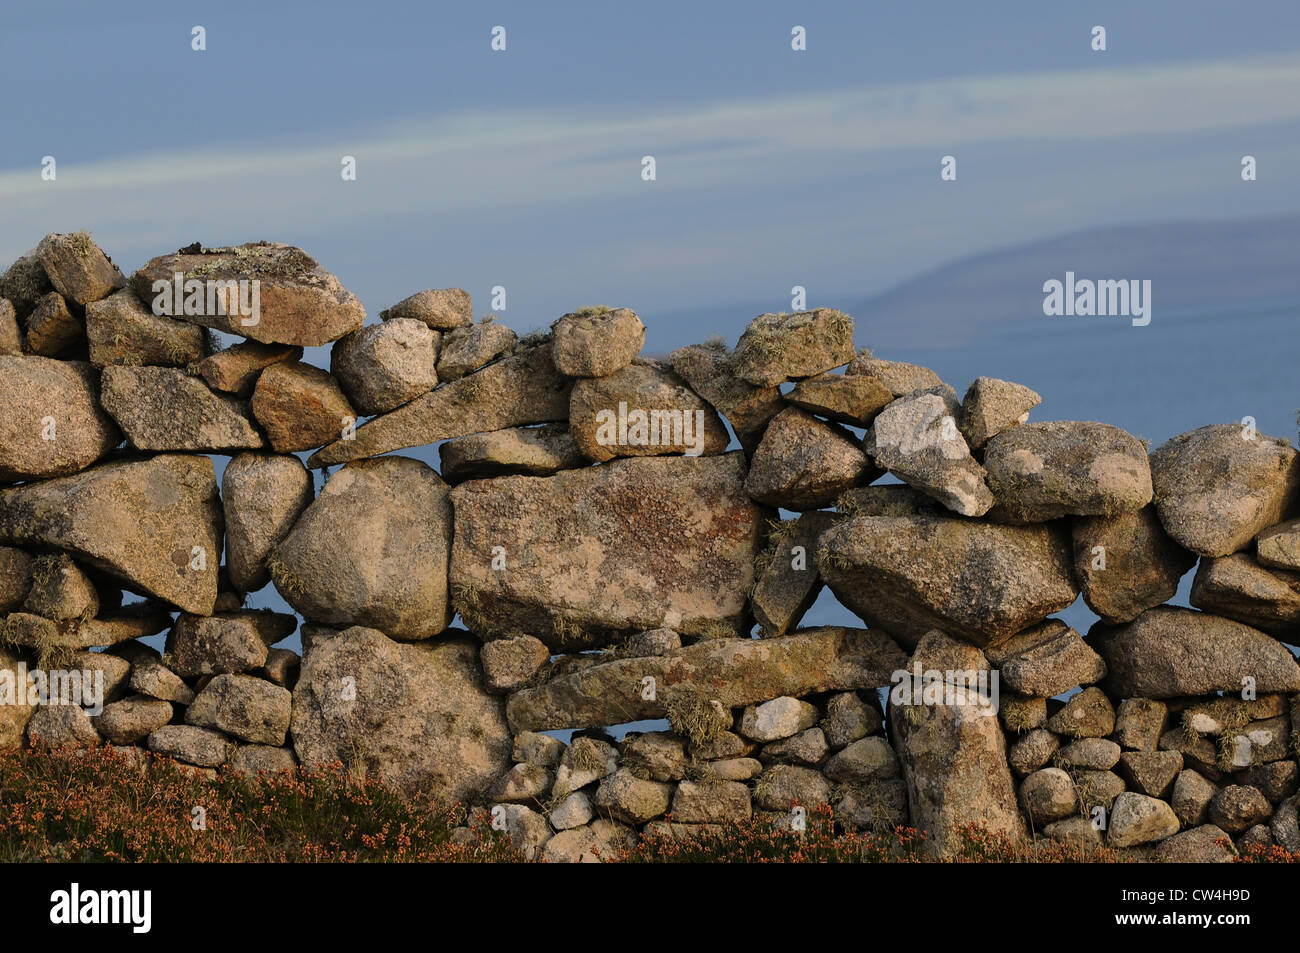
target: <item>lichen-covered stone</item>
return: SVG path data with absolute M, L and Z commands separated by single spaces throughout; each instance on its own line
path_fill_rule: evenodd
M 265 441 L 249 417 L 247 404 L 233 397 L 212 392 L 202 381 L 177 368 L 165 367 L 114 365 L 104 368 L 101 380 L 101 404 L 114 418 L 135 448 L 150 451 L 190 451 L 213 452 L 261 448 Z
M 753 320 L 742 335 L 735 349 L 732 367 L 740 378 L 758 387 L 777 385 L 785 381 L 811 377 L 849 363 L 855 356 L 853 341 L 854 324 L 852 318 L 837 310 L 823 308 L 789 314 L 763 314 Z
M 568 376 L 593 378 L 611 374 L 629 365 L 639 353 L 645 338 L 645 328 L 638 316 L 630 309 L 589 308 L 562 316 L 553 323 L 554 352 L 553 359 L 559 372 Z
M 226 529 L 226 559 L 231 585 L 244 593 L 262 589 L 271 580 L 265 561 L 271 550 L 287 536 L 300 515 L 313 499 L 312 477 L 299 460 L 287 455 L 240 453 L 227 464 L 222 477 L 222 498 Z
M 789 408 L 776 416 L 769 424 L 754 454 L 745 486 L 746 492 L 759 503 L 799 511 L 815 510 L 832 503 L 846 490 L 876 478 L 879 474 L 856 439 L 842 427 L 819 420 L 796 408 Z
M 1113 516 L 1074 517 L 1071 524 L 1075 575 L 1085 602 L 1106 622 L 1114 624 L 1131 621 L 1146 610 L 1165 603 L 1176 595 L 1180 578 L 1196 563 L 1196 556 L 1183 549 L 1164 533 L 1153 505 L 1137 511 Z
M 361 328 L 336 342 L 331 351 L 330 369 L 355 408 L 365 415 L 385 413 L 434 388 L 440 380 L 439 361 L 440 334 L 430 329 L 424 322 L 411 318 L 397 318 Z

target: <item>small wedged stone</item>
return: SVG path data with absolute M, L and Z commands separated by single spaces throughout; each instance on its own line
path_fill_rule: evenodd
M 1261 531 L 1256 538 L 1257 559 L 1262 566 L 1291 571 L 1300 571 L 1300 519 L 1293 519 L 1267 528 Z
M 856 439 L 837 425 L 821 421 L 796 408 L 788 408 L 776 416 L 769 424 L 753 456 L 745 487 L 747 493 L 757 502 L 797 511 L 814 510 L 831 504 L 846 490 L 875 479 L 879 474 Z
M 263 370 L 257 380 L 251 401 L 251 411 L 258 423 L 266 432 L 268 441 L 278 454 L 312 450 L 338 439 L 357 421 L 356 413 L 334 377 L 322 369 L 300 362 L 285 361 L 272 364 Z
M 72 314 L 64 298 L 55 291 L 42 297 L 26 320 L 26 339 L 27 349 L 31 354 L 54 358 L 78 349 L 85 344 L 85 329 L 81 320 Z
M 187 370 L 201 377 L 212 390 L 231 394 L 243 398 L 251 397 L 260 374 L 266 368 L 274 364 L 284 362 L 297 362 L 302 358 L 303 348 L 298 346 L 267 344 L 254 341 L 244 341 L 210 355 L 190 365 Z
M 485 321 L 447 332 L 441 343 L 441 351 L 436 364 L 437 375 L 440 380 L 447 381 L 458 379 L 481 368 L 497 358 L 512 352 L 517 343 L 517 334 L 507 327 L 494 321 Z
M 522 427 L 460 437 L 442 443 L 439 448 L 441 474 L 448 483 L 454 485 L 469 480 L 511 475 L 548 476 L 562 470 L 586 467 L 591 463 L 578 448 L 566 425 L 546 424 L 534 427 Z
M 943 386 L 942 380 L 930 369 L 913 364 L 877 359 L 867 352 L 856 355 L 844 372 L 848 375 L 859 375 L 872 377 L 890 391 L 896 399 L 920 390 L 924 390 Z
M 969 387 L 962 401 L 958 425 L 972 452 L 981 449 L 991 438 L 1004 431 L 1027 421 L 1029 412 L 1041 403 L 1041 395 L 1022 385 L 990 377 L 978 377 Z
M 264 610 L 240 610 L 203 617 L 181 614 L 168 636 L 162 662 L 166 667 L 184 677 L 195 677 L 203 675 L 243 673 L 257 668 L 265 663 L 269 646 L 291 635 L 297 626 L 297 620 L 291 615 Z
M 54 289 L 81 307 L 106 297 L 114 290 L 125 286 L 125 280 L 121 272 L 85 231 L 75 233 L 47 235 L 38 245 L 36 254 Z
M 386 413 L 434 388 L 441 379 L 451 379 L 438 371 L 440 334 L 418 320 L 399 318 L 364 327 L 335 342 L 331 350 L 330 369 L 353 406 L 363 415 Z
M 879 468 L 889 471 L 909 485 L 936 499 L 948 509 L 965 516 L 982 516 L 994 505 L 994 498 L 986 481 L 986 471 L 974 459 L 954 420 L 957 409 L 955 393 L 944 387 L 928 391 L 919 391 L 893 401 L 876 417 L 865 443 L 865 448 Z
M 583 379 L 575 384 L 570 398 L 569 431 L 576 446 L 589 459 L 600 463 L 617 457 L 685 454 L 696 456 L 724 453 L 730 438 L 713 408 L 690 390 L 664 363 L 637 360 L 627 366 L 603 376 Z
M 710 403 L 731 425 L 740 444 L 747 454 L 752 454 L 760 442 L 768 422 L 787 406 L 778 386 L 756 387 L 735 375 L 732 355 L 724 348 L 706 345 L 690 345 L 672 352 L 669 359 L 675 372 L 700 396 Z
M 480 653 L 486 686 L 489 690 L 502 693 L 512 691 L 527 683 L 550 657 L 550 651 L 542 641 L 526 634 L 513 637 L 485 642 Z
M 1184 768 L 1182 755 L 1175 751 L 1130 751 L 1120 755 L 1118 772 L 1128 784 L 1130 789 L 1149 796 L 1163 799 L 1169 794 L 1176 779 Z
M 814 415 L 857 427 L 868 427 L 880 412 L 895 399 L 893 393 L 878 380 L 870 376 L 826 373 L 800 380 L 785 397 L 785 401 Z
M 1058 711 L 1048 719 L 1047 728 L 1055 733 L 1076 738 L 1103 738 L 1113 732 L 1115 723 L 1115 711 L 1108 697 L 1099 688 L 1089 687 L 1074 696 Z
M 1106 671 L 1105 663 L 1074 629 L 1059 620 L 1050 619 L 985 649 L 985 654 L 991 664 L 1000 670 L 1002 679 L 1010 689 L 1023 695 L 1049 697 L 1058 695 L 1076 686 L 1093 684 L 1104 678 Z
M 405 298 L 390 308 L 380 313 L 381 320 L 408 319 L 419 320 L 433 331 L 447 331 L 472 324 L 473 316 L 471 297 L 466 291 L 457 288 L 423 290 Z
M 1167 536 L 1160 524 L 1155 507 L 1148 506 L 1136 512 L 1111 517 L 1099 516 L 1074 517 L 1071 524 L 1075 573 L 1084 601 L 1106 622 L 1112 624 L 1130 622 L 1146 610 L 1163 604 L 1175 596 L 1181 578 L 1196 562 L 1196 556 L 1185 550 Z

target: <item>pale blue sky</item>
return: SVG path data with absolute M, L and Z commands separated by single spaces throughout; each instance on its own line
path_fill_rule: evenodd
M 811 306 L 858 301 L 953 259 L 1093 226 L 1254 216 L 1300 210 L 1300 5 L 1285 0 L 1239 5 L 1182 1 L 1130 3 L 869 4 L 829 3 L 484 4 L 48 3 L 1 12 L 0 260 L 12 260 L 49 231 L 87 227 L 125 269 L 197 239 L 209 245 L 270 238 L 304 246 L 360 296 L 371 313 L 424 286 L 465 286 L 483 312 L 494 284 L 508 288 L 506 323 L 521 330 L 547 324 L 566 309 L 597 302 L 634 307 L 647 320 L 651 349 L 718 331 L 733 339 L 757 309 L 788 309 L 790 286 L 805 285 Z M 1242 184 L 1238 164 L 1246 152 L 1259 157 L 1260 181 Z M 946 153 L 958 157 L 958 181 L 940 182 L 938 161 Z M 58 160 L 58 181 L 41 182 L 38 165 L 45 154 Z M 808 52 L 790 51 L 790 28 L 807 27 Z M 1089 49 L 1093 24 L 1108 28 L 1108 51 Z M 358 181 L 340 180 L 342 155 L 357 156 Z M 640 180 L 640 157 L 656 156 L 658 181 Z M 207 52 L 190 50 L 190 27 L 207 28 Z M 488 48 L 495 24 L 508 30 L 504 54 Z

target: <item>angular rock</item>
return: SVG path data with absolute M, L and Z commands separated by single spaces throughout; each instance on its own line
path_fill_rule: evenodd
M 1155 751 L 1164 727 L 1168 709 L 1164 703 L 1144 698 L 1130 698 L 1122 701 L 1117 708 L 1115 733 L 1112 738 L 1125 749 L 1148 751 Z
M 1115 848 L 1129 847 L 1159 841 L 1176 834 L 1179 829 L 1179 821 L 1172 808 L 1166 802 L 1134 792 L 1124 792 L 1117 797 L 1111 815 L 1107 838 L 1108 845 Z
M 36 649 L 42 654 L 42 664 L 48 660 L 46 653 L 62 649 L 74 650 L 108 646 L 157 633 L 168 627 L 171 616 L 151 605 L 138 604 L 126 610 L 120 610 L 102 618 L 86 620 L 71 620 L 61 623 L 28 613 L 12 612 L 0 627 L 0 639 L 12 646 L 21 646 Z
M 1102 738 L 1094 737 L 1074 740 L 1059 750 L 1054 757 L 1054 763 L 1059 767 L 1075 770 L 1109 771 L 1121 760 L 1121 749 L 1115 742 Z M 1177 768 L 1169 775 L 1169 782 L 1181 767 L 1181 760 L 1179 756 Z M 1159 752 L 1151 754 L 1163 755 L 1174 754 L 1170 752 Z
M 1130 789 L 1152 797 L 1163 798 L 1169 793 L 1177 777 L 1183 771 L 1183 758 L 1177 751 L 1128 751 L 1119 758 L 1119 773 L 1129 785 Z
M 752 454 L 760 442 L 768 422 L 787 407 L 778 386 L 756 387 L 734 375 L 731 354 L 723 348 L 706 345 L 691 345 L 672 352 L 669 358 L 675 372 L 699 395 L 707 401 L 730 422 L 742 447 L 747 454 Z
M 1095 687 L 1089 687 L 1070 699 L 1065 706 L 1049 718 L 1047 728 L 1055 733 L 1078 738 L 1103 738 L 1113 732 L 1115 724 L 1115 711 L 1110 701 L 1102 691 Z
M 312 502 L 314 493 L 311 475 L 297 458 L 286 455 L 240 453 L 227 464 L 222 477 L 222 497 L 226 528 L 226 562 L 231 584 L 242 593 L 262 589 L 270 580 L 270 574 L 264 563 L 271 550 L 287 536 L 306 507 Z
M 1123 697 L 1168 698 L 1222 691 L 1235 694 L 1243 688 L 1242 677 L 1251 676 L 1259 693 L 1300 691 L 1300 667 L 1285 647 L 1265 634 L 1234 621 L 1182 608 L 1168 606 L 1152 608 L 1125 626 L 1110 627 L 1098 622 L 1090 631 L 1088 639 L 1106 661 L 1109 672 L 1107 684 L 1112 693 Z
M 671 802 L 671 813 L 674 821 L 681 823 L 740 823 L 750 818 L 752 811 L 750 790 L 745 784 L 734 781 L 717 780 L 713 781 L 682 781 L 677 787 Z
M 63 554 L 37 557 L 32 566 L 32 584 L 23 606 L 25 611 L 59 622 L 70 620 L 89 620 L 99 613 L 99 601 L 97 591 L 93 583 L 71 558 Z
M 534 763 L 550 768 L 556 768 L 568 747 L 557 738 L 534 732 L 525 731 L 515 737 L 512 753 L 512 760 L 523 763 Z
M 827 373 L 799 381 L 785 398 L 786 402 L 817 416 L 857 427 L 868 427 L 880 412 L 895 399 L 893 393 L 877 379 L 869 376 Z
M 468 480 L 510 475 L 549 476 L 560 470 L 587 467 L 590 461 L 578 448 L 567 428 L 562 425 L 544 425 L 535 427 L 512 428 L 488 433 L 470 435 L 447 441 L 439 447 L 441 474 L 447 482 L 454 485 Z
M 1292 571 L 1300 571 L 1300 518 L 1280 523 L 1261 531 L 1256 539 L 1257 557 L 1260 564 L 1267 567 Z
M 667 655 L 681 648 L 682 643 L 679 635 L 671 629 L 662 628 L 634 634 L 627 639 L 619 650 L 620 657 L 638 657 Z
M 268 652 L 267 662 L 252 673 L 274 684 L 292 690 L 300 673 L 301 656 L 289 649 L 271 648 Z
M 888 637 L 876 631 L 827 627 L 759 641 L 736 639 L 708 640 L 664 656 L 629 658 L 598 665 L 513 694 L 506 708 L 514 730 L 550 730 L 586 725 L 606 725 L 667 716 L 662 689 L 654 700 L 642 697 L 643 678 L 650 676 L 661 687 L 692 687 L 732 709 L 779 696 L 875 687 L 889 684 L 893 672 L 905 666 L 907 658 Z M 748 753 L 742 742 L 728 747 L 696 750 L 696 757 L 711 758 L 737 757 Z
M 446 381 L 458 379 L 481 368 L 497 358 L 513 351 L 518 340 L 514 331 L 499 323 L 491 320 L 452 330 L 445 335 L 436 368 L 439 379 Z
M 1300 574 L 1263 567 L 1250 553 L 1242 552 L 1219 558 L 1201 558 L 1189 597 L 1191 605 L 1204 611 L 1234 620 L 1277 636 L 1291 636 L 1300 630 Z
M 194 699 L 194 692 L 183 682 L 179 676 L 156 659 L 149 658 L 137 661 L 131 666 L 129 685 L 131 691 L 154 698 L 187 706 Z
M 52 292 L 42 297 L 27 319 L 27 348 L 32 354 L 49 357 L 57 357 L 85 343 L 85 329 L 81 320 L 72 314 L 64 298 L 57 293 Z
M 186 711 L 185 720 L 187 724 L 213 728 L 250 743 L 282 746 L 285 742 L 291 715 L 291 692 L 258 678 L 244 675 L 222 674 L 216 676 L 197 695 Z
M 103 703 L 118 701 L 125 693 L 131 671 L 131 664 L 123 659 L 105 652 L 96 652 L 83 650 L 75 653 L 67 666 L 68 670 L 79 670 L 84 673 L 100 673 L 92 677 L 103 679 Z M 91 677 L 87 674 L 82 678 Z
M 840 602 L 873 626 L 880 626 L 905 644 L 914 645 L 925 633 L 935 628 L 980 645 L 1004 639 L 1071 605 L 1077 595 L 1072 576 L 1067 539 L 1058 528 L 1047 526 L 1014 527 L 949 518 L 920 515 L 905 517 L 865 517 L 846 521 L 822 535 L 818 564 L 823 577 Z
M 1295 760 L 1287 760 L 1275 761 L 1250 767 L 1240 773 L 1237 778 L 1241 783 L 1260 790 L 1271 804 L 1276 805 L 1295 794 L 1300 783 L 1300 768 Z
M 999 719 L 1008 731 L 1016 733 L 1028 732 L 1045 726 L 1048 720 L 1046 699 L 1023 696 L 1019 696 L 1014 693 L 1004 693 L 1000 699 Z
M 85 311 L 85 330 L 89 343 L 90 362 L 99 367 L 117 364 L 179 366 L 201 360 L 206 352 L 206 338 L 202 328 L 172 318 L 153 314 L 130 289 L 126 288 L 102 300 L 87 304 Z
M 725 427 L 711 407 L 688 388 L 664 363 L 637 361 L 605 376 L 581 380 L 573 388 L 570 402 L 569 429 L 576 446 L 588 458 L 600 463 L 617 457 L 675 454 L 714 455 L 724 452 L 730 439 Z
M 1292 797 L 1281 804 L 1275 812 L 1269 823 L 1270 831 L 1273 836 L 1275 843 L 1292 853 L 1300 852 L 1300 824 L 1297 797 Z
M 337 278 L 299 248 L 280 243 L 260 242 L 231 247 L 206 249 L 190 246 L 174 254 L 153 258 L 132 276 L 131 284 L 137 295 L 157 313 L 173 312 L 175 318 L 261 342 L 303 346 L 325 345 L 362 326 L 366 312 L 358 299 L 344 289 Z M 161 296 L 153 290 L 156 280 L 173 284 L 179 271 L 187 282 L 193 278 L 204 282 L 204 299 L 198 308 L 175 306 L 187 303 L 188 291 L 178 301 L 157 301 Z M 233 283 L 247 281 L 244 289 Z M 252 292 L 257 287 L 256 309 Z M 179 313 L 198 309 L 201 313 Z
M 148 736 L 148 748 L 157 754 L 200 767 L 218 767 L 226 762 L 235 747 L 231 741 L 219 732 L 205 728 L 188 725 L 170 724 L 156 730 Z
M 101 380 L 101 402 L 137 449 L 151 451 L 191 451 L 214 452 L 260 448 L 265 441 L 247 415 L 247 405 L 234 398 L 211 392 L 202 381 L 177 368 L 163 367 L 114 365 L 104 368 Z
M 0 541 L 55 547 L 66 551 L 81 562 L 111 574 L 135 588 L 197 614 L 210 614 L 216 601 L 222 518 L 212 461 L 206 457 L 168 454 L 137 461 L 107 463 L 80 474 L 0 491 Z
M 1200 824 L 1206 817 L 1209 805 L 1217 790 L 1216 786 L 1195 770 L 1185 769 L 1179 773 L 1175 779 L 1170 799 L 1171 804 L 1178 818 L 1184 826 L 1189 827 Z
M 241 673 L 253 670 L 265 663 L 269 646 L 291 635 L 297 626 L 297 620 L 290 615 L 263 610 L 242 610 L 203 617 L 181 614 L 168 636 L 162 664 L 182 676 L 191 677 L 203 675 Z
M 835 820 L 847 830 L 870 831 L 887 834 L 907 823 L 907 795 L 905 783 L 900 779 L 862 784 L 838 784 L 832 802 Z
M 663 814 L 668 810 L 673 789 L 671 785 L 638 778 L 629 771 L 620 769 L 602 780 L 593 799 L 593 804 L 599 813 L 617 821 L 632 824 L 641 824 Z
M 1022 385 L 990 377 L 978 377 L 969 387 L 962 401 L 958 427 L 972 451 L 982 448 L 991 438 L 1004 431 L 1027 421 L 1029 412 L 1041 403 L 1041 395 Z
M 814 769 L 794 765 L 778 764 L 766 769 L 755 784 L 753 792 L 753 805 L 765 811 L 788 811 L 796 805 L 806 808 L 809 814 L 813 813 L 819 805 L 830 803 L 831 795 L 830 786 L 824 777 Z
M 472 324 L 473 316 L 471 296 L 460 288 L 428 289 L 409 296 L 380 314 L 381 320 L 408 319 L 419 320 L 432 330 L 445 331 Z
M 544 643 L 532 636 L 520 635 L 514 637 L 486 642 L 480 652 L 486 685 L 490 690 L 498 692 L 512 691 L 528 682 L 537 671 L 550 657 L 550 651 Z
M 1237 855 L 1229 837 L 1223 830 L 1210 823 L 1174 835 L 1163 841 L 1155 849 L 1150 860 L 1161 863 L 1232 863 Z
M 450 492 L 455 518 L 451 581 L 458 611 L 476 634 L 526 632 L 565 650 L 617 641 L 627 634 L 665 626 L 690 636 L 722 625 L 738 633 L 746 624 L 746 596 L 753 584 L 755 554 L 760 542 L 760 511 L 743 495 L 744 456 L 735 453 L 719 457 L 633 458 L 544 478 L 516 476 L 464 483 Z M 493 570 L 493 547 L 504 547 L 509 571 Z M 603 586 L 592 588 L 591 579 L 605 580 Z
M 783 696 L 761 704 L 747 706 L 741 718 L 740 733 L 757 742 L 767 742 L 790 737 L 816 724 L 820 716 L 816 706 L 789 696 Z
M 588 795 L 579 791 L 570 794 L 551 810 L 548 816 L 551 826 L 557 831 L 563 831 L 584 826 L 590 822 L 595 815 L 594 808 Z
M 854 324 L 852 318 L 837 310 L 824 308 L 790 314 L 763 314 L 753 320 L 741 337 L 735 350 L 733 365 L 737 376 L 756 386 L 773 386 L 788 380 L 807 378 L 849 363 L 855 356 L 853 340 Z
M 587 826 L 567 830 L 550 838 L 543 847 L 542 858 L 546 863 L 594 863 L 605 862 L 603 858 L 616 859 L 621 851 L 629 850 L 635 846 L 637 837 L 634 830 L 622 824 L 604 819 L 597 819 Z
M 579 736 L 565 749 L 560 759 L 551 793 L 552 800 L 558 800 L 617 771 L 619 766 L 619 751 L 610 744 L 595 738 Z
M 998 503 L 994 516 L 1016 523 L 1038 523 L 1069 515 L 1113 516 L 1142 510 L 1152 499 L 1152 480 L 1145 446 L 1138 439 L 1114 426 L 1092 422 L 1047 422 L 1021 425 L 1002 432 L 990 439 L 985 447 L 984 464 L 989 486 Z
M 621 765 L 638 777 L 663 782 L 679 780 L 686 776 L 687 762 L 684 743 L 679 737 L 663 732 L 647 732 L 624 740 Z
M 298 612 L 313 621 L 336 626 L 372 626 L 399 640 L 426 639 L 444 630 L 452 620 L 447 588 L 448 558 L 452 536 L 451 513 L 446 486 L 428 465 L 408 458 L 386 457 L 349 464 L 333 476 L 303 513 L 286 538 L 274 547 L 267 563 L 277 589 Z
M 1180 578 L 1196 563 L 1196 557 L 1173 542 L 1163 531 L 1154 507 L 1148 506 L 1136 512 L 1110 517 L 1103 516 L 1077 517 L 1072 520 L 1072 530 L 1075 574 L 1085 601 L 1105 622 L 1113 624 L 1129 622 L 1146 610 L 1165 603 L 1176 595 Z
M 440 336 L 421 321 L 411 318 L 399 318 L 364 327 L 347 335 L 334 344 L 331 353 L 330 370 L 355 408 L 362 414 L 371 415 L 385 413 L 433 389 L 439 383 L 440 375 L 438 368 Z
M 985 654 L 991 664 L 1000 670 L 1003 683 L 1015 692 L 1030 696 L 1053 697 L 1079 685 L 1089 685 L 1101 680 L 1106 674 L 1105 663 L 1075 630 L 1058 620 L 1049 620 L 985 649 Z
M 568 376 L 590 378 L 606 376 L 628 366 L 639 353 L 644 343 L 645 333 L 644 325 L 635 313 L 625 308 L 612 309 L 602 308 L 586 308 L 563 316 L 553 323 L 554 352 L 553 357 L 557 371 Z
M 203 378 L 212 390 L 230 393 L 240 397 L 251 397 L 260 374 L 266 368 L 276 363 L 300 361 L 304 348 L 294 346 L 267 344 L 251 341 L 239 343 L 210 355 L 191 365 L 189 369 Z
M 986 472 L 974 459 L 954 420 L 956 408 L 955 395 L 948 388 L 946 393 L 935 391 L 918 392 L 894 401 L 877 416 L 865 444 L 877 466 L 891 472 L 909 485 L 936 499 L 950 510 L 966 516 L 981 516 L 993 506 L 994 499 L 985 480 Z
M 1296 452 L 1287 442 L 1248 430 L 1237 424 L 1209 425 L 1173 438 L 1152 453 L 1150 461 L 1158 513 L 1166 532 L 1183 547 L 1202 556 L 1223 557 L 1246 547 L 1259 532 L 1281 521 L 1300 484 L 1300 469 Z
M 316 644 L 306 657 L 293 696 L 291 733 L 296 754 L 303 764 L 341 760 L 352 773 L 362 775 L 373 770 L 387 785 L 404 794 L 427 791 L 447 806 L 485 791 L 509 766 L 512 742 L 499 699 L 484 692 L 478 667 L 478 646 L 467 638 L 449 638 L 432 643 L 400 644 L 371 629 L 352 627 L 336 637 Z M 345 676 L 354 679 L 355 698 L 345 698 L 341 688 Z
M 80 706 L 67 704 L 37 706 L 27 723 L 26 730 L 28 744 L 34 747 L 44 747 L 53 749 L 90 747 L 96 745 L 102 740 L 87 713 Z
M 313 468 L 338 464 L 399 449 L 434 444 L 446 439 L 531 424 L 568 420 L 571 385 L 552 365 L 549 345 L 520 350 L 512 356 L 427 393 L 357 428 L 351 439 L 340 439 L 312 455 L 307 464 Z
M 19 320 L 24 320 L 42 296 L 54 290 L 49 278 L 41 264 L 38 249 L 32 249 L 14 262 L 7 271 L 0 275 L 0 297 L 10 300 Z
M 852 434 L 835 425 L 820 421 L 795 407 L 783 411 L 772 420 L 754 453 L 750 471 L 745 483 L 746 492 L 758 502 L 798 511 L 814 510 L 832 503 L 846 490 L 871 481 L 879 475 Z
M 832 757 L 824 767 L 824 774 L 833 781 L 860 783 L 888 780 L 899 776 L 898 761 L 893 750 L 882 737 L 868 737 L 854 742 Z
M 853 742 L 870 735 L 883 734 L 883 717 L 878 705 L 869 705 L 860 698 L 856 692 L 842 692 L 831 696 L 826 702 L 826 714 L 820 724 L 828 745 L 837 750 Z
M 1287 718 L 1278 718 L 1252 721 L 1238 730 L 1228 732 L 1220 736 L 1220 746 L 1217 766 L 1223 771 L 1233 771 L 1277 761 L 1291 757 L 1294 751 Z
M 1216 744 L 1208 738 L 1195 735 L 1181 728 L 1168 730 L 1161 736 L 1158 747 L 1163 751 L 1176 751 L 1183 757 L 1185 766 L 1214 781 L 1222 779 L 1222 773 L 1216 766 L 1219 759 Z
M 1244 785 L 1229 785 L 1216 792 L 1209 805 L 1208 816 L 1210 822 L 1230 834 L 1238 834 L 1269 818 L 1272 813 L 1272 807 L 1260 790 Z
M 171 721 L 173 711 L 170 703 L 152 698 L 128 698 L 105 705 L 101 714 L 92 718 L 92 723 L 102 738 L 110 743 L 124 745 L 133 744 Z
M 269 442 L 278 454 L 311 450 L 337 439 L 356 423 L 356 414 L 334 377 L 320 368 L 300 362 L 278 362 L 267 367 L 258 378 L 251 401 L 252 414 L 266 431 Z
M 935 372 L 927 368 L 912 364 L 876 359 L 867 351 L 855 356 L 844 373 L 851 375 L 859 375 L 874 378 L 892 393 L 895 398 L 902 397 L 919 390 L 941 387 L 943 383 Z
M 75 473 L 96 462 L 120 442 L 121 437 L 111 418 L 101 410 L 98 401 L 99 386 L 95 370 L 83 362 L 63 362 L 37 356 L 0 356 L 0 404 L 6 411 L 0 418 L 0 481 L 43 479 Z
M 494 801 L 508 803 L 539 803 L 550 789 L 552 784 L 551 772 L 539 765 L 524 763 L 515 765 L 500 778 L 487 792 L 487 796 Z
M 82 306 L 106 297 L 115 289 L 124 286 L 125 281 L 121 272 L 95 243 L 86 231 L 67 234 L 52 234 L 45 237 L 37 247 L 36 254 L 54 289 L 67 298 Z
M 791 737 L 765 744 L 760 753 L 763 763 L 781 762 L 817 765 L 824 759 L 829 751 L 825 736 L 820 728 L 809 728 Z
M 912 826 L 929 832 L 931 849 L 941 857 L 952 857 L 960 848 L 960 829 L 969 823 L 983 823 L 988 830 L 1018 841 L 1026 831 L 1017 803 L 1015 787 L 1007 763 L 1006 742 L 997 718 L 988 717 L 988 708 L 977 705 L 901 705 L 890 703 L 888 712 L 890 732 L 908 790 L 909 815 Z M 979 653 L 935 631 L 919 641 L 911 662 L 915 667 L 948 669 L 954 666 L 934 664 L 957 656 L 964 664 L 955 667 L 987 672 L 987 664 Z M 912 677 L 911 689 L 919 694 L 922 686 Z
M 697 780 L 705 781 L 712 780 L 748 781 L 758 777 L 764 769 L 764 764 L 756 759 L 750 758 L 732 758 L 700 763 L 692 767 L 692 776 Z

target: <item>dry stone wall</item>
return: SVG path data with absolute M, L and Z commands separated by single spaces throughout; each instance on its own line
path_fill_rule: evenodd
M 213 250 L 194 245 L 150 261 L 128 280 L 85 233 L 49 235 L 0 277 L 0 745 L 112 745 L 166 754 L 200 772 L 273 770 L 336 759 L 405 793 L 477 805 L 534 857 L 589 861 L 649 829 L 672 833 L 759 817 L 791 828 L 825 804 L 846 831 L 920 827 L 941 857 L 958 852 L 963 827 L 976 822 L 1005 836 L 1099 843 L 1149 859 L 1226 859 L 1246 842 L 1300 849 L 1296 807 L 1300 672 L 1291 649 L 1300 628 L 1300 464 L 1291 444 L 1234 423 L 1202 427 L 1155 448 L 1106 423 L 1028 420 L 1040 396 L 1016 383 L 980 377 L 961 396 L 932 371 L 856 350 L 852 318 L 831 309 L 756 317 L 733 349 L 714 341 L 643 359 L 644 325 L 631 309 L 585 308 L 524 339 L 492 320 L 475 321 L 465 291 L 423 290 L 366 323 L 362 304 L 302 249 L 267 242 Z M 825 586 L 863 627 L 801 625 Z M 59 705 L 54 672 L 82 673 L 102 694 Z M 1102 620 L 1084 636 L 1053 616 L 1080 596 Z M 247 595 L 271 584 L 296 614 L 246 608 Z M 332 344 L 329 371 L 303 362 L 304 347 Z M 439 443 L 440 470 L 400 452 Z M 1167 605 L 1192 570 L 1191 609 Z M 666 720 L 663 730 L 610 732 L 643 720 Z M 299 630 L 304 654 L 275 647 Z M 244 339 L 224 348 L 207 328 Z M 139 640 L 166 633 L 162 653 Z

